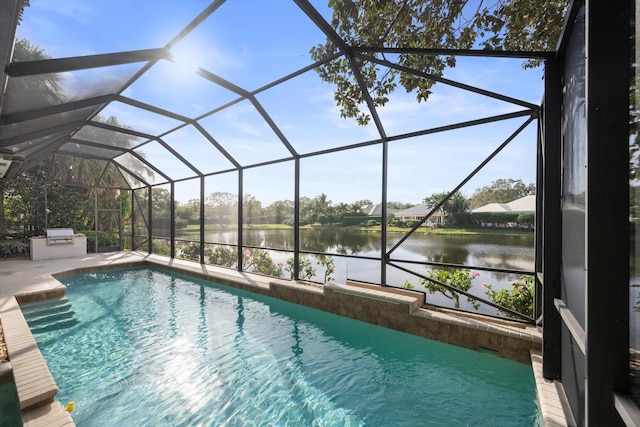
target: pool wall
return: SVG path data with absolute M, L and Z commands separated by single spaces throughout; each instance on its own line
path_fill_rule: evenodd
M 257 281 L 247 274 L 236 276 L 210 272 L 203 266 L 196 264 L 192 267 L 187 263 L 176 265 L 172 263 L 167 264 L 148 259 L 111 266 L 97 266 L 77 268 L 53 275 L 58 278 L 81 273 L 87 273 L 116 268 L 152 267 L 183 274 L 294 303 L 427 338 L 474 350 L 493 353 L 497 356 L 531 365 L 531 351 L 541 350 L 542 336 L 537 327 L 479 316 L 471 316 L 453 311 L 424 307 L 424 295 L 413 291 L 352 282 L 345 284 L 328 284 L 322 285 L 269 278 L 265 277 L 263 281 Z

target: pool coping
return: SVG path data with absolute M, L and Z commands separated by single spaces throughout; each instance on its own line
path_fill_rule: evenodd
M 542 364 L 542 352 L 531 350 L 531 358 L 538 399 L 545 427 L 572 427 L 577 425 L 571 416 L 567 417 L 567 414 L 571 414 L 568 401 L 561 383 L 557 381 L 546 380 L 543 375 Z
M 5 297 L 0 297 L 0 320 L 2 324 L 7 352 L 10 362 L 5 362 L 11 370 L 19 402 L 23 425 L 27 427 L 47 426 L 54 427 L 71 426 L 75 425 L 70 414 L 64 411 L 58 402 L 54 401 L 54 396 L 58 393 L 58 388 L 45 360 L 37 346 L 15 297 Z
M 368 300 L 373 304 L 383 304 L 390 317 L 380 316 L 374 324 L 399 330 L 403 330 L 406 325 L 391 325 L 392 320 L 408 318 L 416 319 L 423 318 L 441 326 L 434 336 L 425 337 L 465 347 L 442 338 L 459 337 L 464 338 L 465 330 L 481 331 L 510 342 L 518 342 L 530 346 L 526 363 L 530 363 L 533 367 L 538 396 L 545 425 L 554 426 L 571 426 L 564 414 L 563 403 L 557 387 L 549 387 L 548 381 L 542 377 L 540 347 L 543 338 L 538 328 L 510 322 L 492 322 L 479 316 L 458 315 L 447 310 L 426 308 L 417 293 L 393 288 L 398 293 L 377 285 L 358 286 L 333 283 L 322 285 L 278 279 L 139 252 L 116 252 L 63 260 L 50 261 L 42 272 L 12 270 L 7 273 L 10 280 L 4 280 L 0 288 L 0 302 L 10 297 L 16 304 L 45 299 L 64 295 L 65 286 L 56 279 L 65 276 L 108 269 L 148 266 L 172 271 L 312 307 L 323 300 L 337 303 L 337 306 L 324 310 L 348 317 L 356 318 L 361 315 L 366 317 L 367 313 L 350 313 L 355 298 Z M 74 425 L 67 414 L 51 396 L 52 403 L 43 402 L 45 407 L 37 407 L 38 413 L 51 417 L 65 417 L 65 423 L 56 425 Z M 26 328 L 16 335 L 27 335 L 34 340 L 19 309 Z M 427 326 L 418 335 L 434 335 Z M 47 378 L 51 375 L 46 365 L 42 378 Z M 26 260 L 23 266 L 43 263 Z M 44 425 L 29 419 L 29 426 Z M 16 356 L 9 353 L 9 358 L 12 363 Z M 0 275 L 4 268 L 2 260 L 0 264 Z M 4 320 L 0 310 L 0 321 Z

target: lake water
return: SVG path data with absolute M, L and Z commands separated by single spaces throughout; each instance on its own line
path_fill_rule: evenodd
M 481 297 L 486 297 L 482 283 L 491 284 L 495 290 L 511 286 L 511 282 L 519 278 L 519 274 L 486 271 L 482 268 L 515 270 L 532 272 L 534 268 L 534 234 L 521 236 L 464 236 L 415 234 L 402 243 L 390 256 L 393 261 L 419 274 L 426 274 L 427 266 L 399 262 L 410 261 L 458 264 L 472 267 L 481 275 L 472 281 L 474 285 L 470 292 Z M 381 262 L 377 260 L 357 259 L 349 256 L 380 258 L 382 253 L 380 232 L 366 232 L 328 228 L 311 230 L 303 229 L 300 234 L 301 250 L 334 254 L 336 269 L 332 277 L 338 282 L 343 283 L 348 279 L 380 283 Z M 268 229 L 244 229 L 243 245 L 279 249 L 284 251 L 270 251 L 275 262 L 284 262 L 291 256 L 294 245 L 293 229 L 274 230 Z M 419 284 L 416 276 L 391 266 L 387 266 L 387 285 L 401 287 L 408 279 L 417 289 L 424 290 Z M 233 231 L 206 233 L 205 242 L 231 244 L 237 244 L 237 232 Z M 451 307 L 451 301 L 439 294 L 430 294 L 427 299 L 431 303 Z M 403 233 L 387 233 L 387 251 L 403 237 Z M 323 281 L 324 271 L 323 266 L 315 265 L 316 273 L 314 280 Z M 484 306 L 478 311 L 490 314 L 496 313 L 492 307 Z M 461 308 L 473 309 L 465 298 L 461 298 Z M 177 239 L 193 240 L 193 236 L 182 236 Z

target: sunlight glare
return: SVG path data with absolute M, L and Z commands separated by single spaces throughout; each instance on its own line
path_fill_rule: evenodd
M 178 44 L 171 49 L 171 61 L 180 74 L 184 78 L 190 78 L 197 73 L 200 67 L 198 63 L 199 51 L 192 46 L 182 44 Z

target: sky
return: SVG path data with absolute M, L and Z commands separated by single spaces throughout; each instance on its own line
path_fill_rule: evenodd
M 161 61 L 124 91 L 123 95 L 195 119 L 238 98 L 237 94 L 200 77 L 190 70 L 199 66 L 248 91 L 254 91 L 275 80 L 312 63 L 308 49 L 324 42 L 324 36 L 291 0 L 229 0 L 172 49 L 176 62 Z M 203 0 L 31 0 L 17 34 L 32 41 L 54 58 L 164 47 L 210 3 Z M 431 194 L 452 189 L 525 122 L 525 118 L 388 142 L 388 200 L 416 204 Z M 255 95 L 256 99 L 298 153 L 308 153 L 381 138 L 375 125 L 359 126 L 351 119 L 341 119 L 333 98 L 333 86 L 321 81 L 313 70 Z M 428 101 L 419 103 L 401 88 L 392 93 L 379 114 L 388 137 L 521 110 L 520 107 L 437 82 Z M 382 196 L 382 145 L 377 145 L 320 156 L 305 157 L 301 161 L 301 196 L 314 197 L 324 192 L 333 203 L 368 199 L 378 203 Z M 198 123 L 243 166 L 290 156 L 285 146 L 247 99 L 200 119 Z M 523 71 L 521 59 L 458 58 L 456 67 L 445 71 L 445 78 L 540 105 L 543 91 L 542 69 Z M 121 103 L 113 103 L 101 114 L 116 116 L 122 124 L 161 137 L 197 169 L 205 172 L 230 169 L 231 165 L 192 125 L 170 133 L 180 122 Z M 522 179 L 526 184 L 535 182 L 536 125 L 534 121 L 461 190 L 466 196 L 500 178 Z M 276 200 L 293 199 L 293 162 L 283 162 L 263 168 L 247 168 L 243 173 L 244 192 L 253 195 L 266 206 Z M 138 64 L 63 74 L 65 91 L 70 100 L 92 94 L 109 93 L 142 66 Z M 155 142 L 139 149 L 176 180 L 192 175 L 192 171 Z M 223 191 L 237 193 L 236 175 L 224 174 L 207 178 L 205 192 Z M 177 200 L 184 201 L 200 196 L 196 180 L 179 183 Z M 311 1 L 327 20 L 332 16 L 325 2 Z

